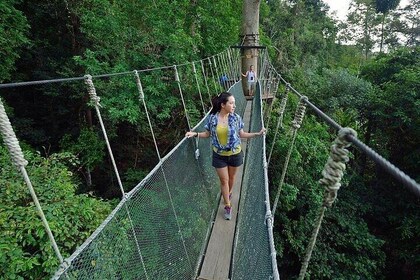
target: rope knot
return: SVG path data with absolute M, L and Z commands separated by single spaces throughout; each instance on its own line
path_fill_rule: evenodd
M 139 75 L 137 70 L 134 70 L 133 72 L 135 76 L 136 80 L 136 84 L 139 92 L 139 97 L 140 101 L 144 100 L 144 94 L 142 86 Z
M 178 83 L 180 83 L 180 80 L 178 72 L 176 65 L 173 66 L 173 67 L 175 71 L 175 81 Z
M 300 101 L 296 110 L 294 120 L 292 121 L 292 125 L 295 130 L 299 129 L 301 125 L 302 124 L 306 109 L 306 101 L 309 99 L 305 96 L 300 97 Z
M 92 76 L 88 74 L 88 75 L 83 76 L 85 77 L 85 84 L 86 84 L 88 88 L 88 92 L 90 97 L 92 101 L 95 105 L 96 106 L 101 107 L 100 102 L 100 97 L 97 96 L 95 87 L 94 86 L 92 79 Z
M 349 128 L 342 128 L 339 132 L 337 137 L 332 144 L 329 157 L 323 171 L 322 172 L 323 178 L 319 180 L 320 184 L 325 185 L 324 206 L 331 207 L 337 197 L 337 193 L 341 186 L 341 182 L 344 172 L 346 168 L 346 164 L 349 160 L 348 154 L 349 152 L 346 148 L 350 146 L 351 143 L 346 139 L 347 135 L 357 136 L 357 133 L 353 129 Z
M 0 100 L 0 131 L 4 142 L 8 149 L 11 156 L 12 161 L 15 166 L 20 167 L 26 166 L 29 163 L 25 159 L 17 138 L 7 115 L 1 99 Z
M 265 222 L 264 222 L 265 224 L 270 223 L 272 224 L 273 220 L 273 214 L 272 216 L 271 212 L 267 213 L 266 212 L 265 218 Z

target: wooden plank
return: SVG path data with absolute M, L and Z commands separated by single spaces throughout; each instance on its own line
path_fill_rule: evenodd
M 229 274 L 231 262 L 235 229 L 236 225 L 237 213 L 240 191 L 242 183 L 243 165 L 237 170 L 236 181 L 233 189 L 231 202 L 232 206 L 232 219 L 229 221 L 224 219 L 224 203 L 222 197 L 220 201 L 215 221 L 204 258 L 200 273 L 197 279 L 204 280 L 224 280 L 229 279 Z M 244 115 L 244 122 L 245 124 L 244 131 L 248 131 L 250 119 L 252 101 L 248 101 L 247 104 Z M 246 152 L 246 140 L 242 140 L 242 149 L 245 156 Z

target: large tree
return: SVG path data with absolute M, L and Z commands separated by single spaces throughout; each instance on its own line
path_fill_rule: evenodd
M 384 38 L 384 31 L 385 21 L 386 17 L 390 11 L 396 9 L 400 2 L 400 0 L 376 0 L 376 10 L 378 13 L 382 13 L 381 31 L 380 50 L 378 51 L 382 52 L 383 48 Z
M 245 0 L 243 3 L 242 17 L 241 40 L 241 47 L 242 45 L 241 54 L 242 58 L 241 62 L 241 69 L 242 73 L 246 73 L 249 69 L 252 64 L 254 68 L 254 71 L 258 74 L 259 69 L 257 68 L 258 54 L 258 49 L 251 47 L 259 45 L 259 26 L 260 0 Z M 247 87 L 247 79 L 242 79 L 243 88 L 246 89 Z M 246 91 L 244 91 L 246 95 L 250 94 Z

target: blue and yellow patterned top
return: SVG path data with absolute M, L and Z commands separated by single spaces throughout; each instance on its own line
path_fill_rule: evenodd
M 243 120 L 239 115 L 235 113 L 231 113 L 228 115 L 227 138 L 227 143 L 224 145 L 220 143 L 218 135 L 216 129 L 217 129 L 219 113 L 209 115 L 205 128 L 207 130 L 210 132 L 213 149 L 215 152 L 221 155 L 231 155 L 239 153 L 241 150 L 241 142 L 239 132 L 244 126 Z

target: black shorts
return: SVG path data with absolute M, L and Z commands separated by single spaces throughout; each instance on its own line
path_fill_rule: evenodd
M 238 167 L 242 165 L 243 163 L 243 151 L 237 154 L 228 156 L 224 156 L 220 155 L 213 151 L 212 166 L 216 168 L 223 168 L 227 166 Z

